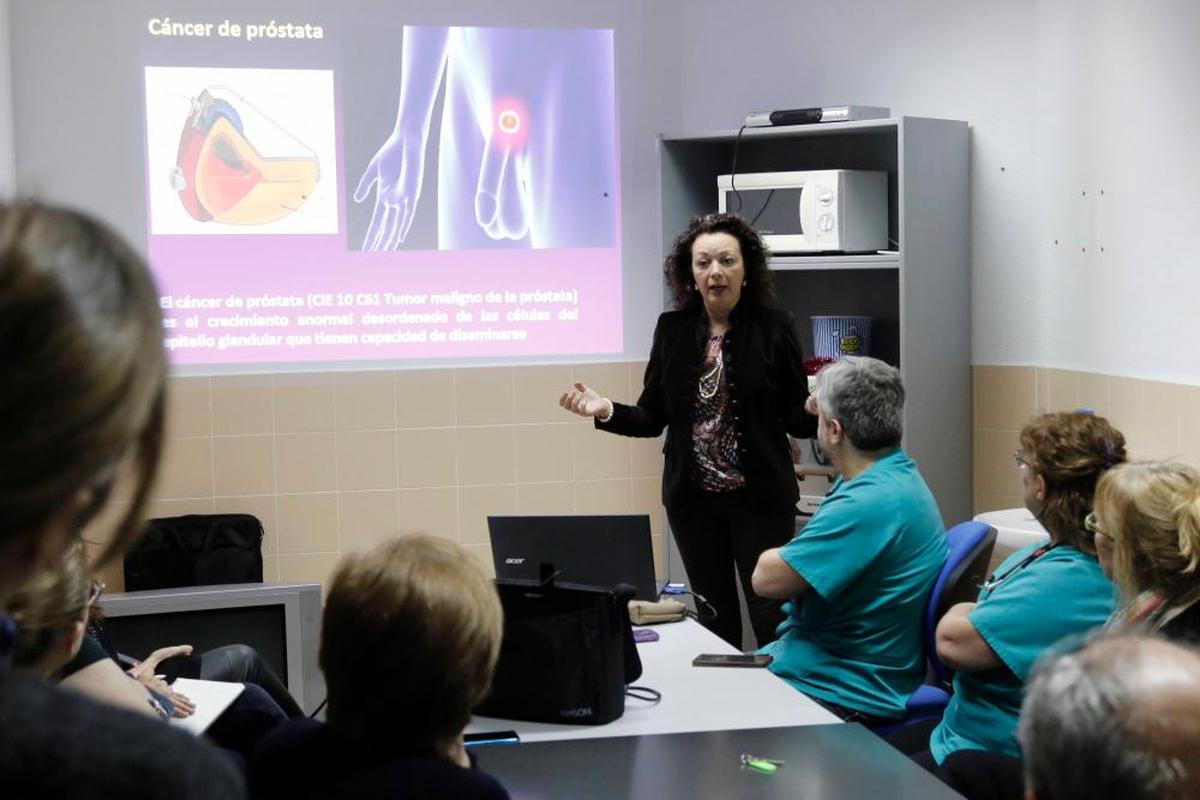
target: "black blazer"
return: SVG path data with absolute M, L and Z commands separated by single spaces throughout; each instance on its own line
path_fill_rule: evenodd
M 753 508 L 769 511 L 785 511 L 795 506 L 799 493 L 785 432 L 802 439 L 815 436 L 816 418 L 803 410 L 808 394 L 801 349 L 789 314 L 780 310 L 741 303 L 731 316 L 731 327 L 723 342 L 723 353 L 732 419 L 737 435 L 739 460 Z M 641 396 L 635 406 L 613 403 L 613 416 L 607 423 L 595 422 L 597 428 L 628 436 L 656 437 L 667 427 L 662 495 L 664 506 L 673 511 L 686 509 L 697 490 L 690 477 L 693 443 L 692 431 L 707 319 L 700 306 L 663 313 L 657 323 Z

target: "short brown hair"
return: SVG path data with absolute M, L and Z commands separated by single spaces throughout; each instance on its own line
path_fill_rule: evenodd
M 475 707 L 486 697 L 499 652 L 504 620 L 497 592 L 482 570 L 458 544 L 433 536 L 418 533 L 386 541 L 368 552 L 345 555 L 333 574 L 324 611 L 319 660 L 328 686 L 328 724 L 342 736 L 368 748 L 384 742 L 392 751 L 434 755 L 462 731 Z
M 1198 574 L 1200 567 L 1200 470 L 1184 462 L 1152 462 L 1122 465 L 1101 478 L 1096 491 L 1095 506 L 1105 525 L 1104 532 L 1113 537 L 1113 580 L 1127 603 L 1144 590 L 1160 591 L 1171 601 L 1200 593 Z
M 1058 412 L 1039 415 L 1029 422 L 1020 433 L 1021 446 L 1032 458 L 1031 468 L 1046 481 L 1046 499 L 1039 520 L 1055 539 L 1084 552 L 1095 555 L 1093 536 L 1085 529 L 1083 521 L 1092 508 L 1096 482 L 1105 471 L 1126 460 L 1125 437 L 1103 417 L 1079 412 Z
M 98 562 L 104 563 L 140 534 L 142 514 L 161 453 L 166 369 L 159 298 L 145 262 L 108 226 L 83 213 L 31 203 L 0 204 L 0 387 L 0 531 L 0 544 L 40 533 L 54 515 L 69 507 L 82 490 L 90 490 L 92 501 L 72 523 L 81 530 L 103 505 L 121 464 L 131 457 L 135 475 L 131 504 Z

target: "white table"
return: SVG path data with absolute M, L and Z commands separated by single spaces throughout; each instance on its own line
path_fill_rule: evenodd
M 1035 519 L 1030 511 L 1023 507 L 986 512 L 976 515 L 973 519 L 988 523 L 997 530 L 997 539 L 992 559 L 995 564 L 1015 551 L 1032 544 L 1039 544 L 1048 541 L 1049 537 L 1043 526 Z
M 767 670 L 759 668 L 692 667 L 692 658 L 701 653 L 735 653 L 739 651 L 689 618 L 681 622 L 648 626 L 660 634 L 660 641 L 637 644 L 644 674 L 634 684 L 660 690 L 663 699 L 656 705 L 627 697 L 624 716 L 603 726 L 576 726 L 475 717 L 466 732 L 515 730 L 523 742 L 758 728 L 789 727 L 837 723 L 841 720 Z

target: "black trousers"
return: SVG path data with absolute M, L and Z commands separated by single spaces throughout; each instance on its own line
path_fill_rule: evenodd
M 751 585 L 751 577 L 759 555 L 765 550 L 783 545 L 795 534 L 794 512 L 758 512 L 751 508 L 744 489 L 719 493 L 699 493 L 699 498 L 685 511 L 667 511 L 668 519 L 693 591 L 705 597 L 718 613 L 714 620 L 700 613 L 702 624 L 738 649 L 742 649 L 742 627 L 736 583 L 739 578 L 747 601 L 750 621 L 759 647 L 774 640 L 776 627 L 782 620 L 779 601 L 755 595 Z
M 929 749 L 930 735 L 940 720 L 934 719 L 901 728 L 885 738 L 887 742 L 969 800 L 1021 800 L 1024 796 L 1022 762 L 1018 759 L 1005 755 L 975 750 L 960 750 L 950 754 L 939 767 Z
M 258 684 L 290 719 L 306 716 L 298 704 L 279 679 L 266 664 L 256 650 L 246 645 L 230 645 L 203 652 L 201 656 L 200 678 L 208 680 Z

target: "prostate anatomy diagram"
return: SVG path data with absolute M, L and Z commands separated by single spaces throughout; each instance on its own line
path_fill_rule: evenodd
M 298 211 L 309 198 L 320 178 L 320 163 L 315 153 L 246 99 L 228 87 L 209 86 L 192 99 L 191 110 L 181 132 L 176 164 L 171 172 L 171 183 L 189 215 L 200 222 L 212 221 L 241 226 L 269 224 Z

